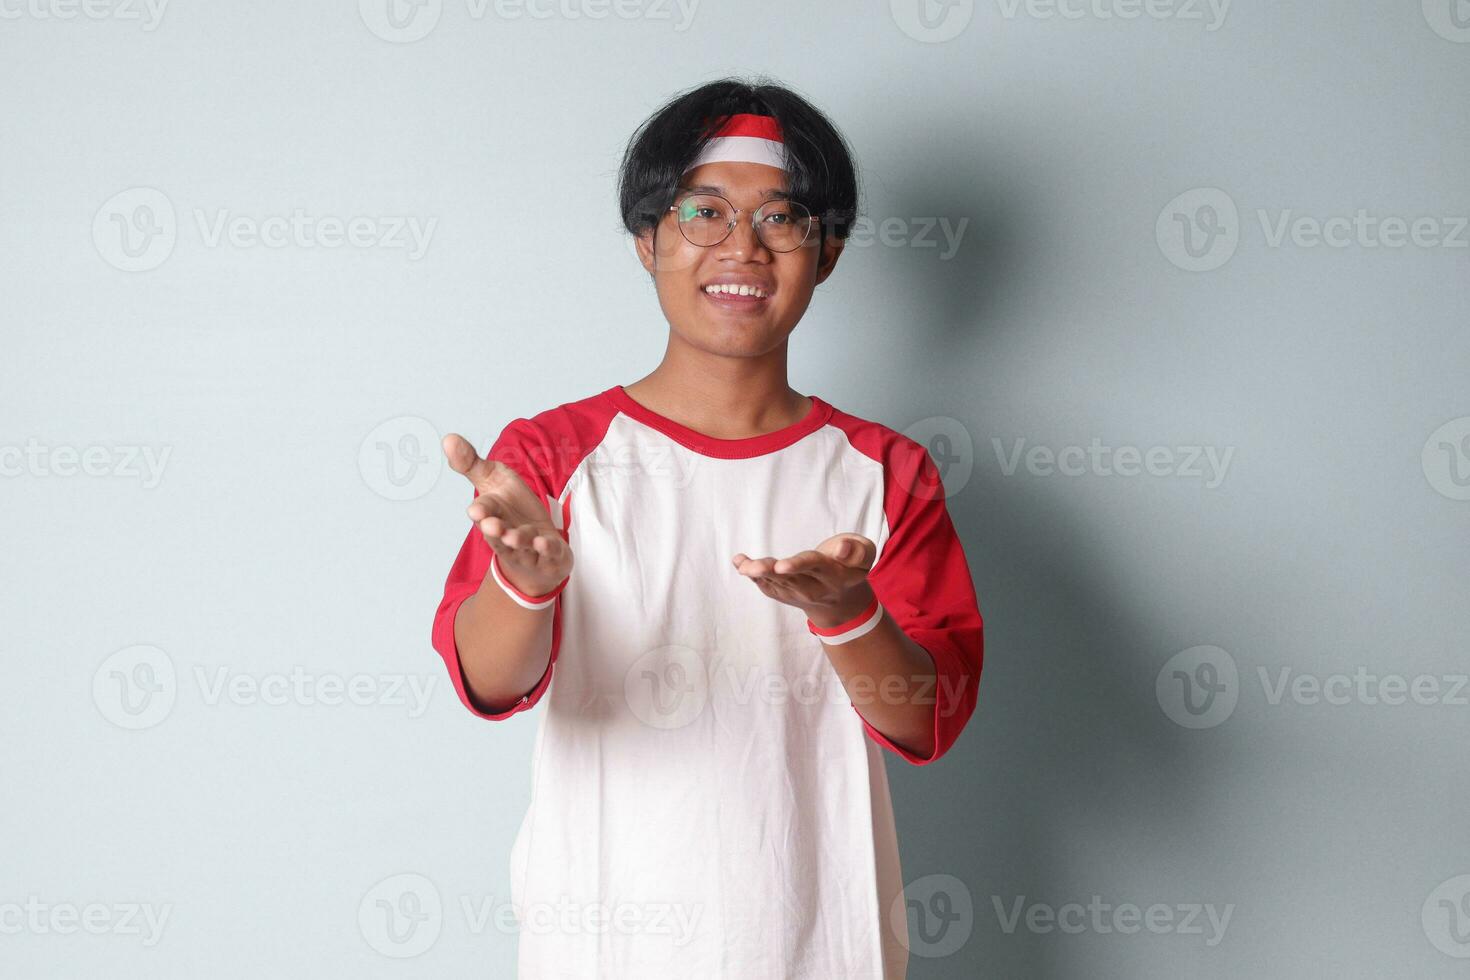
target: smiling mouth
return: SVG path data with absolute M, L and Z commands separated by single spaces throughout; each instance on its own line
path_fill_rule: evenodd
M 712 303 L 726 310 L 751 311 L 764 307 L 769 301 L 771 293 L 763 287 L 745 284 L 711 284 L 701 288 L 702 295 Z

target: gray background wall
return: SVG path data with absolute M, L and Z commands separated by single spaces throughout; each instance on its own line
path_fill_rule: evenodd
M 667 329 L 616 219 L 611 183 L 625 139 L 672 92 L 727 73 L 768 72 L 811 96 L 848 135 L 864 170 L 866 225 L 792 339 L 792 385 L 926 439 L 941 456 L 989 630 L 979 712 L 952 754 L 928 769 L 890 765 L 915 921 L 914 977 L 1458 977 L 1470 956 L 1465 591 L 1470 500 L 1470 339 L 1466 339 L 1470 5 L 1440 0 L 1339 4 L 1099 0 L 829 4 L 560 0 L 557 6 L 429 0 L 389 21 L 385 0 L 325 4 L 0 1 L 0 267 L 5 364 L 0 400 L 0 530 L 5 546 L 0 704 L 0 971 L 41 977 L 508 977 L 515 943 L 494 913 L 508 899 L 507 854 L 526 801 L 534 717 L 492 727 L 461 709 L 428 642 L 429 621 L 464 523 L 465 486 L 437 462 L 437 435 L 458 429 L 484 449 L 506 420 L 639 378 L 657 363 Z

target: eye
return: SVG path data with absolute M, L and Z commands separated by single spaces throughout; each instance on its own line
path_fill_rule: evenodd
M 684 201 L 679 211 L 679 221 L 684 222 L 692 221 L 711 222 L 717 222 L 725 220 L 725 208 L 720 202 L 706 198 L 691 198 Z

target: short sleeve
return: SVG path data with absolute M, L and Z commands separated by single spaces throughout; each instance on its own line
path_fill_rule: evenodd
M 968 563 L 949 514 L 939 473 L 927 451 L 915 441 L 904 439 L 894 446 L 885 463 L 885 510 L 890 530 L 868 579 L 884 610 L 908 637 L 930 654 L 937 674 L 933 691 L 935 745 L 933 754 L 923 758 L 893 742 L 863 719 L 863 724 L 871 738 L 911 763 L 921 766 L 942 757 L 955 742 L 975 709 L 983 658 L 983 623 Z
M 488 720 L 502 720 L 535 706 L 550 685 L 561 633 L 561 601 L 559 596 L 553 608 L 552 647 L 547 669 L 535 687 L 505 711 L 492 713 L 482 709 L 468 690 L 455 638 L 454 623 L 459 608 L 467 598 L 477 592 L 488 572 L 492 551 L 477 528 L 471 525 L 450 570 L 433 623 L 432 644 L 444 661 L 461 702 L 475 715 Z M 535 493 L 547 502 L 550 514 L 557 513 L 553 477 L 557 463 L 544 432 L 532 421 L 519 417 L 505 427 L 486 456 L 512 467 Z

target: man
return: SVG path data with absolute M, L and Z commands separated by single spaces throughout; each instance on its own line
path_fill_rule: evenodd
M 670 327 L 664 360 L 644 378 L 510 422 L 484 460 L 457 434 L 443 444 L 451 466 L 474 484 L 470 530 L 447 581 L 432 635 L 465 705 L 478 716 L 499 721 L 547 700 L 535 746 L 533 796 L 512 853 L 512 899 L 521 920 L 519 976 L 775 980 L 902 980 L 908 957 L 901 875 L 882 747 L 919 766 L 941 757 L 973 713 L 982 661 L 982 622 L 966 559 L 950 520 L 936 468 L 922 445 L 787 384 L 787 343 L 818 285 L 832 275 L 857 208 L 855 169 L 841 136 L 819 111 L 786 88 L 724 80 L 684 93 L 650 117 L 631 140 L 621 168 L 620 207 Z

